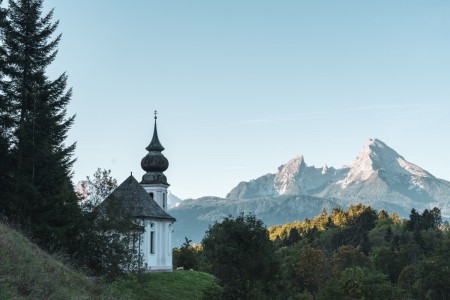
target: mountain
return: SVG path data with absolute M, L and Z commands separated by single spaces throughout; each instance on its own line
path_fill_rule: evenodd
M 167 204 L 169 209 L 179 206 L 180 204 L 180 203 L 184 200 L 179 198 L 169 191 L 168 193 L 167 200 Z
M 283 195 L 281 196 L 257 198 L 253 199 L 227 199 L 216 197 L 204 197 L 197 199 L 188 199 L 183 201 L 179 206 L 174 208 L 168 212 L 177 219 L 174 226 L 173 246 L 179 246 L 184 242 L 186 237 L 197 243 L 201 241 L 209 225 L 215 222 L 220 222 L 225 217 L 229 215 L 236 216 L 242 213 L 252 213 L 264 221 L 265 225 L 269 226 L 277 224 L 281 224 L 312 217 L 318 215 L 325 209 L 330 212 L 333 207 L 339 206 L 339 203 L 331 199 L 325 199 L 311 196 L 295 195 L 289 196 Z
M 348 166 L 338 169 L 326 166 L 319 168 L 312 166 L 307 166 L 302 156 L 295 157 L 285 164 L 280 166 L 276 174 L 267 174 L 249 182 L 241 182 L 227 195 L 227 199 L 250 199 L 267 196 L 286 195 L 306 195 L 324 198 L 336 198 L 340 204 L 348 205 L 361 202 L 372 206 L 378 209 L 398 210 L 400 214 L 407 214 L 412 207 L 421 210 L 438 206 L 442 211 L 443 216 L 450 217 L 450 182 L 437 178 L 422 168 L 408 161 L 394 150 L 378 139 L 370 139 L 365 145 L 354 161 Z
M 285 164 L 279 167 L 277 174 L 267 174 L 249 182 L 241 182 L 227 194 L 227 199 L 250 199 L 267 196 L 288 195 L 314 195 L 328 185 L 329 183 L 344 179 L 348 172 L 347 168 L 337 170 L 332 167 L 325 166 L 321 168 L 315 168 L 314 166 L 308 167 L 305 162 L 303 156 L 296 156 Z
M 394 150 L 378 139 L 370 139 L 364 146 L 353 162 L 341 168 L 308 166 L 303 156 L 298 155 L 279 167 L 276 173 L 264 175 L 256 179 L 240 183 L 227 194 L 226 199 L 214 197 L 207 197 L 185 200 L 169 212 L 177 219 L 174 236 L 176 246 L 178 240 L 183 241 L 185 236 L 196 242 L 200 241 L 208 225 L 228 215 L 236 215 L 242 212 L 252 212 L 267 225 L 281 224 L 316 216 L 325 208 L 329 211 L 333 207 L 339 206 L 345 208 L 352 204 L 360 203 L 391 212 L 396 211 L 401 217 L 407 217 L 412 207 L 419 211 L 428 208 L 439 207 L 444 218 L 450 218 L 450 182 L 437 178 L 425 170 L 408 161 Z

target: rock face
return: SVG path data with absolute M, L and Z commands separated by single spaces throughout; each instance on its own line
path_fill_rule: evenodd
M 211 197 L 185 200 L 169 212 L 177 219 L 174 235 L 174 245 L 181 244 L 185 236 L 196 242 L 200 242 L 208 226 L 216 221 L 220 221 L 227 215 L 236 215 L 242 212 L 254 214 L 268 226 L 301 220 L 319 215 L 324 207 L 329 211 L 334 207 L 339 206 L 345 208 L 352 204 L 362 203 L 380 209 L 397 212 L 401 217 L 407 217 L 412 207 L 419 211 L 428 208 L 439 207 L 444 218 L 450 218 L 450 182 L 437 178 L 418 166 L 406 160 L 394 150 L 378 139 L 370 139 L 365 145 L 354 161 L 345 167 L 337 169 L 326 166 L 319 168 L 308 166 L 302 156 L 297 156 L 278 168 L 278 172 L 274 174 L 267 174 L 248 182 L 241 182 L 229 192 L 226 199 Z
M 262 197 L 267 196 L 274 196 L 278 194 L 276 191 L 274 186 L 275 174 L 267 174 L 249 182 L 242 182 L 237 185 L 233 190 L 228 193 L 227 198 L 232 199 L 249 199 Z
M 436 206 L 440 208 L 444 216 L 450 217 L 450 182 L 438 178 L 416 165 L 407 161 L 394 150 L 378 139 L 370 139 L 365 145 L 354 161 L 347 167 L 337 169 L 325 166 L 321 168 L 307 166 L 302 156 L 297 156 L 279 168 L 277 174 L 268 174 L 249 182 L 242 182 L 228 194 L 226 198 L 250 199 L 267 196 L 286 195 L 306 195 L 327 198 L 336 198 L 341 203 L 347 205 L 361 202 L 379 208 L 387 209 L 391 207 L 401 211 L 408 211 L 413 207 L 419 210 Z

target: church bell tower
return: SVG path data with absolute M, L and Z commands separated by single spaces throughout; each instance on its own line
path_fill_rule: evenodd
M 155 119 L 153 136 L 150 144 L 145 148 L 148 152 L 146 156 L 141 161 L 141 167 L 146 173 L 144 174 L 140 183 L 145 190 L 165 212 L 167 210 L 167 189 L 170 185 L 168 184 L 167 179 L 163 172 L 167 170 L 169 166 L 169 163 L 167 159 L 161 152 L 165 149 L 160 142 L 157 133 L 157 111 L 154 111 Z

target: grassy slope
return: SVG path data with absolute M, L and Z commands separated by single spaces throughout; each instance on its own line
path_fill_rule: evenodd
M 216 286 L 213 276 L 206 273 L 191 271 L 164 273 L 156 273 L 127 276 L 117 280 L 111 285 L 95 283 L 83 274 L 73 270 L 43 251 L 20 233 L 0 223 L 0 300 L 7 299 L 31 299 L 35 300 L 44 299 L 81 299 L 186 299 L 201 299 L 204 289 Z
M 193 300 L 202 299 L 203 291 L 211 287 L 216 287 L 214 276 L 206 273 L 193 271 L 176 271 L 171 273 L 154 273 L 132 276 L 118 280 L 113 284 L 115 289 L 121 293 L 127 299 L 151 299 L 160 300 L 158 299 L 170 300 L 174 299 Z
M 0 299 L 92 299 L 117 299 L 113 296 L 111 288 L 100 284 L 95 284 L 84 275 L 69 268 L 59 261 L 47 254 L 21 234 L 0 223 Z

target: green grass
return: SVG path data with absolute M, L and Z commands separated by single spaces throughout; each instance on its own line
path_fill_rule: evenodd
M 113 287 L 127 299 L 152 299 L 157 300 L 162 299 L 169 300 L 174 299 L 193 300 L 202 299 L 203 291 L 210 288 L 218 288 L 214 276 L 207 273 L 192 271 L 175 271 L 170 273 L 155 273 L 135 275 L 125 277 L 118 280 L 113 283 Z
M 95 283 L 83 274 L 68 267 L 53 257 L 43 251 L 20 233 L 4 225 L 0 224 L 0 299 L 31 299 L 35 300 L 44 299 L 81 299 L 116 299 L 111 288 L 103 284 Z
M 35 300 L 46 299 L 53 300 L 116 299 L 181 299 L 185 300 L 194 299 L 202 299 L 203 290 L 217 288 L 214 277 L 207 273 L 191 271 L 180 271 L 168 273 L 160 273 L 140 274 L 125 276 L 117 279 L 112 283 L 95 282 L 84 274 L 69 267 L 60 261 L 49 255 L 27 239 L 24 235 L 0 223 L 0 300 L 15 299 L 31 299 Z

